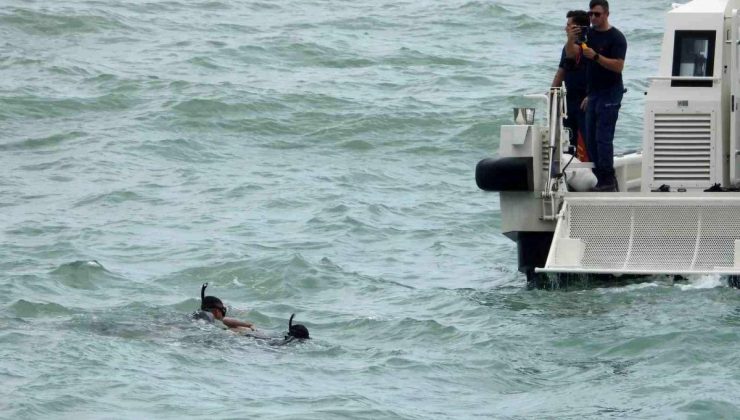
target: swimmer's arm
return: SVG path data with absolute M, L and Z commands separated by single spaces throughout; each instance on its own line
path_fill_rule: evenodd
M 249 322 L 237 320 L 238 319 L 224 317 L 222 320 L 223 324 L 230 328 L 235 328 L 244 327 L 252 329 L 254 329 L 254 324 Z

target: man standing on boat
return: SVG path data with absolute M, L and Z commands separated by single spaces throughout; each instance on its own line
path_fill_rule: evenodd
M 591 27 L 588 32 L 588 44 L 577 45 L 576 41 L 580 32 L 578 27 L 569 28 L 566 46 L 566 57 L 575 59 L 581 51 L 586 60 L 588 97 L 583 101 L 582 107 L 586 112 L 586 147 L 590 159 L 594 164 L 594 172 L 599 181 L 593 191 L 607 192 L 619 191 L 613 165 L 613 141 L 616 124 L 624 90 L 622 76 L 627 47 L 626 39 L 620 30 L 608 24 L 609 5 L 607 0 L 591 0 L 588 13 L 591 23 Z
M 582 161 L 587 161 L 588 158 L 583 144 L 585 140 L 585 113 L 581 106 L 587 92 L 586 67 L 580 53 L 576 58 L 566 58 L 565 46 L 562 51 L 559 66 L 550 86 L 558 88 L 565 82 L 567 94 L 566 98 L 568 118 L 563 122 L 570 132 L 570 145 L 574 148 L 576 157 Z M 567 12 L 566 32 L 573 27 L 588 27 L 590 23 L 588 13 L 582 10 L 572 10 Z

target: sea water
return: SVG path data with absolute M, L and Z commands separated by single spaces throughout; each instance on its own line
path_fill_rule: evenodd
M 564 38 L 565 12 L 587 6 L 587 2 L 515 1 L 241 1 L 5 0 L 0 9 L 0 416 L 6 418 L 203 418 L 346 419 L 578 418 L 730 418 L 739 416 L 740 293 L 714 278 L 698 278 L 679 284 L 661 277 L 642 283 L 554 291 L 528 290 L 517 268 L 516 245 L 501 234 L 498 195 L 477 190 L 474 179 L 475 163 L 496 153 L 500 126 L 511 123 L 511 107 L 529 104 L 521 95 L 545 92 L 556 70 Z M 613 1 L 610 20 L 628 39 L 624 98 L 614 146 L 618 152 L 640 148 L 646 78 L 656 74 L 665 16 L 673 1 Z M 280 337 L 291 313 L 311 330 L 311 341 L 277 346 L 189 320 L 203 283 L 226 303 L 230 315 L 256 323 L 262 331 Z

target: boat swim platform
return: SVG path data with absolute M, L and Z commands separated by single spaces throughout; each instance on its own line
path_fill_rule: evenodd
M 545 267 L 535 269 L 540 273 L 572 273 L 626 275 L 740 275 L 740 193 L 726 192 L 698 192 L 694 193 L 568 193 L 564 198 Z

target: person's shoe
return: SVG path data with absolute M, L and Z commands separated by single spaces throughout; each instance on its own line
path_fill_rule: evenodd
M 618 183 L 616 177 L 612 175 L 609 180 L 602 183 L 600 180 L 597 184 L 592 190 L 594 192 L 619 192 Z
M 594 192 L 618 192 L 618 190 L 616 184 L 598 184 L 591 190 Z

